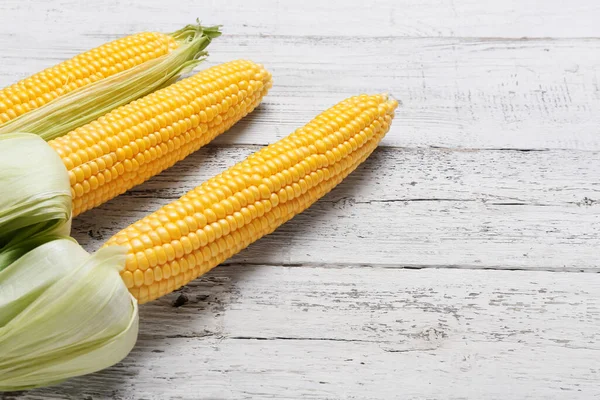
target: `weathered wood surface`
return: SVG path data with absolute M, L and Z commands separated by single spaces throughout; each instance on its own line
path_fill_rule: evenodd
M 75 30 L 82 28 L 89 34 L 121 34 L 151 29 L 172 31 L 198 17 L 206 24 L 223 24 L 229 35 L 251 35 L 255 34 L 295 36 L 333 36 L 352 37 L 357 31 L 366 36 L 391 36 L 512 37 L 600 37 L 600 27 L 597 22 L 600 11 L 600 4 L 591 0 L 566 3 L 561 0 L 547 0 L 542 4 L 536 0 L 479 1 L 475 0 L 380 0 L 376 2 L 305 0 L 297 3 L 283 0 L 221 1 L 174 0 L 167 4 L 162 0 L 104 0 L 100 1 L 60 0 L 47 1 L 29 0 L 3 0 L 0 9 L 4 17 L 0 29 L 0 34 L 35 38 L 45 31 L 64 38 L 72 38 Z
M 203 67 L 242 57 L 264 63 L 273 73 L 275 86 L 259 109 L 211 145 L 143 185 L 74 221 L 74 236 L 91 252 L 122 227 L 172 200 L 264 145 L 285 136 L 340 99 L 362 92 L 388 91 L 404 103 L 380 149 L 341 185 L 304 214 L 181 291 L 141 307 L 141 336 L 133 353 L 115 367 L 50 388 L 0 396 L 4 399 L 238 399 L 242 398 L 387 399 L 600 399 L 598 347 L 600 268 L 600 88 L 600 3 L 589 0 L 566 4 L 562 1 L 387 0 L 369 4 L 358 1 L 224 1 L 104 0 L 99 2 L 6 0 L 0 1 L 0 87 L 108 40 L 142 30 L 172 31 L 200 16 L 204 23 L 222 23 L 226 34 L 211 45 L 211 56 Z
M 180 294 L 173 294 L 141 308 L 142 333 L 136 348 L 124 362 L 103 372 L 69 381 L 59 387 L 33 391 L 25 399 L 66 398 L 157 399 L 171 398 L 184 399 L 308 398 L 313 399 L 468 399 L 547 399 L 552 398 L 591 399 L 600 396 L 598 357 L 600 349 L 600 318 L 599 281 L 586 274 L 536 272 L 451 270 L 407 270 L 361 267 L 343 268 L 303 268 L 268 266 L 228 266 L 217 269 L 182 290 L 188 301 L 176 300 Z
M 277 265 L 302 264 L 361 264 L 398 265 L 416 267 L 498 268 L 586 271 L 598 271 L 600 240 L 600 182 L 596 174 L 600 167 L 600 153 L 569 151 L 522 152 L 518 151 L 463 151 L 380 148 L 356 171 L 322 200 L 278 230 L 234 258 L 232 262 L 265 263 Z M 177 198 L 200 183 L 230 166 L 258 148 L 209 146 L 160 175 L 114 200 L 77 218 L 74 222 L 74 236 L 88 249 L 95 249 L 120 229 Z
M 337 38 L 224 38 L 215 45 L 211 63 L 251 56 L 273 70 L 274 88 L 265 102 L 265 111 L 251 116 L 242 134 L 221 136 L 216 143 L 268 143 L 287 134 L 297 127 L 298 121 L 308 121 L 322 110 L 351 95 L 364 92 L 389 92 L 403 103 L 393 128 L 383 142 L 384 146 L 415 147 L 553 149 L 600 150 L 599 124 L 600 94 L 596 75 L 600 69 L 600 40 L 522 40 L 471 39 L 359 38 L 341 40 Z M 299 56 L 310 60 L 298 63 Z
M 600 39 L 549 39 L 527 40 L 427 38 L 381 38 L 275 37 L 255 35 L 217 38 L 210 47 L 211 57 L 204 66 L 240 58 L 250 58 L 265 65 L 273 73 L 274 86 L 260 110 L 250 116 L 236 128 L 214 141 L 223 144 L 267 144 L 285 136 L 327 108 L 347 97 L 361 93 L 390 92 L 403 103 L 393 127 L 383 142 L 383 146 L 410 147 L 559 149 L 600 150 L 600 114 L 600 92 L 597 75 L 600 70 Z M 0 42 L 7 64 L 0 72 L 0 85 L 6 84 L 108 40 L 105 35 L 78 43 L 46 41 L 35 45 L 35 52 L 17 45 L 14 38 Z

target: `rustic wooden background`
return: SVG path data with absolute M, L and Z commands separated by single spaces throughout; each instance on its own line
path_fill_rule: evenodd
M 302 215 L 212 272 L 172 295 L 141 307 L 141 332 L 137 346 L 123 362 L 107 370 L 46 389 L 4 395 L 3 399 L 244 399 L 600 399 L 600 86 L 600 3 L 596 1 L 472 0 L 300 1 L 100 0 L 1 0 L 0 5 L 0 83 L 1 87 L 111 39 L 143 30 L 173 31 L 199 16 L 205 24 L 223 24 L 224 36 L 214 42 L 207 66 L 237 58 L 250 58 L 273 71 L 274 88 L 258 110 L 204 149 L 158 177 L 74 221 L 75 237 L 91 251 L 119 229 L 173 199 L 264 145 L 286 135 L 323 110 L 346 97 L 363 92 L 390 92 L 404 103 L 391 130 L 378 151 L 344 183 Z

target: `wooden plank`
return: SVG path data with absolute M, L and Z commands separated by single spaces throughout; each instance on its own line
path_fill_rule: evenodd
M 266 65 L 274 74 L 274 87 L 262 106 L 231 131 L 216 140 L 220 144 L 267 144 L 287 135 L 327 108 L 347 97 L 365 92 L 390 92 L 404 103 L 383 145 L 405 147 L 556 149 L 600 150 L 600 136 L 597 128 L 600 124 L 600 94 L 597 77 L 600 66 L 600 40 L 592 39 L 578 40 L 573 39 L 507 40 L 428 38 L 424 39 L 388 38 L 266 37 L 222 36 L 211 47 L 211 59 L 204 67 L 238 58 L 251 58 Z M 76 53 L 81 50 L 69 43 L 35 44 L 27 51 L 13 43 L 1 43 L 5 67 L 0 76 L 0 87 Z
M 600 185 L 596 172 L 600 167 L 600 152 L 558 151 L 538 151 L 530 152 L 497 150 L 483 151 L 436 149 L 403 149 L 379 147 L 364 164 L 347 178 L 348 184 L 342 184 L 330 196 L 330 201 L 338 201 L 350 197 L 356 201 L 436 200 L 453 199 L 458 201 L 509 202 L 545 205 L 592 205 L 600 196 Z M 263 146 L 227 146 L 210 144 L 144 184 L 133 189 L 124 195 L 140 198 L 175 199 L 215 175 L 244 159 L 253 152 L 260 150 Z
M 357 30 L 366 36 L 386 36 L 525 37 L 585 37 L 600 36 L 600 28 L 596 22 L 600 14 L 600 6 L 593 0 L 575 2 L 566 6 L 562 0 L 547 0 L 542 8 L 536 0 L 517 1 L 439 0 L 382 0 L 371 6 L 357 0 L 338 2 L 311 0 L 290 3 L 280 0 L 256 0 L 250 3 L 240 0 L 222 2 L 213 0 L 200 3 L 193 0 L 180 0 L 165 9 L 164 1 L 156 0 L 135 1 L 105 0 L 98 2 L 82 3 L 76 0 L 57 0 L 45 2 L 14 0 L 4 0 L 0 5 L 0 13 L 4 20 L 0 27 L 0 35 L 26 31 L 30 37 L 48 33 L 72 39 L 72 33 L 83 30 L 93 33 L 114 35 L 153 29 L 172 31 L 198 17 L 205 23 L 222 24 L 228 35 L 240 35 L 257 34 L 307 36 L 321 35 L 354 36 Z
M 308 210 L 234 258 L 232 262 L 282 264 L 362 264 L 399 265 L 415 267 L 503 268 L 559 270 L 595 270 L 599 268 L 597 250 L 600 245 L 600 186 L 594 173 L 600 166 L 600 153 L 569 151 L 528 152 L 500 151 L 401 150 L 382 147 L 361 167 L 328 195 Z M 242 159 L 257 147 L 222 148 L 212 146 L 194 154 L 174 168 L 110 202 L 77 218 L 73 225 L 74 236 L 88 249 L 94 250 L 119 230 L 161 206 L 174 200 L 203 181 Z
M 217 269 L 183 290 L 190 301 L 177 309 L 172 306 L 179 294 L 175 293 L 141 308 L 141 334 L 136 348 L 121 364 L 96 374 L 71 380 L 60 386 L 28 392 L 18 399 L 107 398 L 181 399 L 300 398 L 420 399 L 424 398 L 547 399 L 590 399 L 600 395 L 598 362 L 600 305 L 597 295 L 600 285 L 597 275 L 569 273 L 442 270 L 407 270 L 372 268 L 294 268 L 275 266 L 230 266 Z
M 428 147 L 432 146 L 474 148 L 567 149 L 600 150 L 599 123 L 600 95 L 596 76 L 600 68 L 600 40 L 537 40 L 509 41 L 503 40 L 415 39 L 389 38 L 342 40 L 331 38 L 282 38 L 242 39 L 225 37 L 215 44 L 209 64 L 250 56 L 273 71 L 274 86 L 261 111 L 251 115 L 232 135 L 224 135 L 217 139 L 217 143 L 269 143 L 288 134 L 327 108 L 347 97 L 361 93 L 389 92 L 404 103 L 383 145 L 406 147 Z M 298 54 L 308 55 L 303 62 L 298 62 Z
M 335 102 L 359 92 L 389 91 L 405 103 L 382 148 L 357 172 L 307 212 L 214 271 L 173 294 L 141 308 L 141 336 L 132 354 L 113 368 L 51 388 L 15 394 L 0 394 L 0 399 L 90 399 L 389 398 L 584 399 L 600 397 L 598 363 L 600 310 L 597 275 L 573 271 L 598 271 L 600 236 L 599 182 L 593 175 L 600 165 L 598 69 L 600 65 L 600 4 L 589 0 L 566 6 L 560 0 L 539 1 L 415 0 L 384 0 L 366 9 L 364 2 L 284 1 L 227 2 L 182 0 L 166 8 L 163 0 L 101 2 L 5 0 L 0 3 L 0 87 L 123 34 L 152 29 L 175 30 L 198 14 L 207 23 L 224 23 L 226 35 L 214 43 L 207 66 L 235 58 L 252 58 L 272 69 L 276 85 L 262 107 L 210 147 L 135 190 L 74 221 L 75 236 L 91 251 L 117 230 L 176 197 L 265 144 L 284 136 Z M 542 152 L 472 151 L 468 149 L 556 149 Z M 485 271 L 481 268 L 507 268 L 539 271 Z M 431 150 L 431 146 L 466 150 Z

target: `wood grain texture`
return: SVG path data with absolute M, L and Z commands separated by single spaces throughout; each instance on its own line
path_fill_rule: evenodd
M 161 0 L 106 0 L 91 2 L 68 0 L 39 1 L 35 0 L 3 0 L 0 6 L 0 15 L 5 16 L 6 23 L 0 25 L 0 35 L 28 32 L 33 38 L 42 25 L 50 34 L 72 39 L 73 28 L 85 27 L 86 32 L 123 34 L 152 29 L 171 31 L 179 28 L 180 24 L 199 18 L 205 23 L 223 24 L 228 35 L 245 35 L 258 33 L 266 35 L 321 36 L 353 36 L 357 31 L 366 36 L 420 36 L 485 37 L 600 37 L 600 27 L 597 23 L 600 13 L 600 5 L 593 1 L 579 1 L 566 4 L 560 0 L 546 0 L 542 8 L 537 0 L 511 0 L 505 1 L 483 0 L 382 0 L 372 4 L 359 1 L 331 1 L 307 0 L 300 2 L 290 2 L 282 0 L 256 0 L 249 2 L 241 0 L 224 1 L 172 0 L 167 5 Z
M 328 195 L 308 210 L 234 258 L 233 262 L 280 264 L 362 264 L 418 267 L 503 268 L 582 271 L 599 269 L 597 250 L 600 246 L 600 185 L 595 172 L 600 168 L 600 153 L 568 151 L 529 152 L 495 151 L 401 150 L 392 148 L 380 148 L 356 171 Z M 108 203 L 78 217 L 73 223 L 74 235 L 88 249 L 96 249 L 111 236 L 127 225 L 179 197 L 205 180 L 241 160 L 257 147 L 220 147 L 210 146 L 193 155 L 159 176 Z
M 403 103 L 393 127 L 383 142 L 384 146 L 409 147 L 560 149 L 600 150 L 600 113 L 600 92 L 597 76 L 600 70 L 600 40 L 584 39 L 497 40 L 493 39 L 403 38 L 366 38 L 223 36 L 210 45 L 211 57 L 203 67 L 240 58 L 249 58 L 266 66 L 273 74 L 274 84 L 260 112 L 253 113 L 233 130 L 216 139 L 217 144 L 267 144 L 285 136 L 329 107 L 349 96 L 364 93 L 390 92 Z M 74 46 L 63 42 L 36 43 L 25 41 L 26 47 L 35 46 L 36 51 L 24 51 L 23 46 L 10 42 L 0 43 L 7 64 L 0 73 L 0 87 L 110 39 L 104 35 Z
M 590 279 L 588 274 L 561 273 L 443 270 L 394 270 L 378 268 L 295 268 L 275 266 L 230 266 L 219 268 L 182 290 L 141 308 L 142 334 L 133 353 L 119 365 L 90 376 L 75 379 L 56 387 L 29 392 L 17 399 L 62 399 L 66 398 L 119 399 L 242 399 L 259 398 L 298 399 L 427 399 L 509 399 L 590 399 L 600 395 L 598 367 L 600 308 L 598 296 L 600 281 Z
M 600 112 L 600 2 L 589 0 L 576 2 L 523 0 L 384 0 L 371 4 L 359 1 L 285 1 L 111 0 L 84 2 L 77 0 L 3 0 L 0 4 L 0 86 L 4 86 L 114 38 L 143 30 L 173 31 L 199 16 L 206 24 L 223 23 L 225 35 L 210 45 L 211 56 L 202 68 L 239 57 L 263 63 L 273 73 L 275 85 L 261 107 L 212 144 L 154 179 L 74 221 L 74 235 L 90 252 L 128 224 L 167 203 L 266 144 L 283 137 L 341 99 L 362 92 L 389 92 L 403 102 L 389 135 L 366 163 L 312 208 L 212 272 L 167 297 L 141 307 L 141 336 L 132 354 L 115 367 L 50 388 L 0 395 L 1 399 L 336 399 L 600 399 L 598 358 L 600 311 L 600 256 Z
M 256 54 L 252 57 L 273 71 L 274 88 L 265 100 L 265 112 L 251 115 L 242 135 L 221 135 L 217 143 L 269 143 L 286 135 L 341 99 L 358 93 L 389 92 L 404 104 L 396 113 L 400 116 L 383 142 L 384 146 L 416 147 L 554 149 L 599 150 L 600 146 L 599 124 L 600 94 L 596 77 L 600 69 L 600 40 L 533 40 L 515 41 L 479 39 L 467 40 L 453 39 L 357 38 L 342 41 L 335 38 L 224 38 L 216 43 L 209 64 Z M 310 61 L 298 62 L 298 54 L 308 56 Z

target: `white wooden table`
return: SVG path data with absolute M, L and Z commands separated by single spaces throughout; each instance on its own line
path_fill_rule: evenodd
M 0 7 L 0 83 L 1 87 L 108 40 L 143 30 L 172 31 L 200 17 L 205 24 L 223 23 L 224 36 L 212 43 L 210 59 L 203 67 L 238 58 L 250 58 L 272 70 L 275 86 L 258 110 L 203 150 L 145 184 L 74 221 L 74 236 L 90 251 L 132 221 L 170 201 L 264 145 L 285 136 L 323 110 L 352 94 L 388 91 L 404 103 L 383 145 L 360 169 L 308 211 L 226 263 L 176 293 L 141 307 L 141 331 L 137 346 L 123 362 L 107 370 L 42 390 L 4 395 L 4 399 L 403 399 L 600 399 L 600 137 L 600 4 L 595 0 L 565 2 L 557 0 L 386 0 L 370 5 L 363 1 L 221 1 L 107 0 L 92 2 L 73 0 L 2 0 Z

